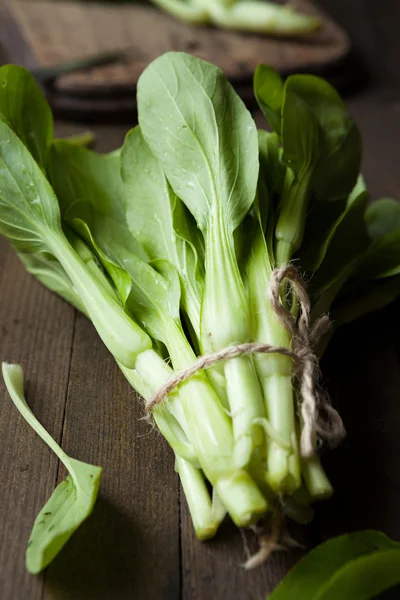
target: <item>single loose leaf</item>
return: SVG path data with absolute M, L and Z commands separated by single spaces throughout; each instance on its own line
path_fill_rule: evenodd
M 400 544 L 395 543 L 382 533 L 370 530 L 343 535 L 325 542 L 308 553 L 292 570 L 283 580 L 269 597 L 269 600 L 339 600 L 369 600 L 379 593 L 400 582 Z
M 61 483 L 57 487 L 36 518 L 28 543 L 26 558 L 26 565 L 29 572 L 36 574 L 43 570 L 54 558 L 59 552 L 74 532 L 91 513 L 97 497 L 102 469 L 71 458 L 66 455 L 37 420 L 27 404 L 24 396 L 23 381 L 23 373 L 21 365 L 2 363 L 2 372 L 7 389 L 16 407 L 28 423 L 54 452 L 69 472 L 68 478 Z

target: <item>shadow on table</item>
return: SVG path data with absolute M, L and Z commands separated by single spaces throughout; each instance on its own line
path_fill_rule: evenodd
M 109 600 L 121 597 L 132 597 L 136 590 L 145 566 L 140 558 L 140 548 L 138 543 L 139 533 L 131 520 L 103 498 L 99 497 L 92 515 L 74 534 L 60 554 L 44 575 L 48 592 L 46 597 L 61 599 Z

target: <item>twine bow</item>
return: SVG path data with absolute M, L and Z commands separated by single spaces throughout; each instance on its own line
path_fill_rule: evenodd
M 283 325 L 290 332 L 292 339 L 292 349 L 261 343 L 242 343 L 225 348 L 211 354 L 198 357 L 190 367 L 173 375 L 150 399 L 146 404 L 146 410 L 150 411 L 183 382 L 189 379 L 198 372 L 206 369 L 221 361 L 252 353 L 267 354 L 277 353 L 290 357 L 295 363 L 295 375 L 299 381 L 300 413 L 302 424 L 300 442 L 300 453 L 302 457 L 310 457 L 314 454 L 317 436 L 332 443 L 338 442 L 345 434 L 343 423 L 338 413 L 331 405 L 327 396 L 319 389 L 318 382 L 320 371 L 315 349 L 323 335 L 329 330 L 331 324 L 328 315 L 322 315 L 311 326 L 310 319 L 311 304 L 304 281 L 295 267 L 290 264 L 276 269 L 272 273 L 268 293 L 268 298 L 275 313 Z M 297 320 L 280 301 L 280 286 L 286 279 L 289 283 L 299 302 L 300 314 Z

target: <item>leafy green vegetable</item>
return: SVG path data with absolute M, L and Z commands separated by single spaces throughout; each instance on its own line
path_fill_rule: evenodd
M 60 551 L 74 532 L 91 513 L 97 497 L 102 469 L 71 458 L 65 454 L 37 420 L 27 404 L 24 396 L 23 381 L 23 372 L 20 365 L 2 363 L 2 373 L 8 391 L 16 407 L 29 424 L 54 452 L 69 472 L 69 476 L 59 484 L 36 518 L 28 543 L 26 558 L 26 563 L 28 571 L 34 574 L 38 573 L 46 567 Z
M 298 336 L 275 315 L 268 293 L 274 268 L 293 260 L 308 282 L 313 321 L 329 310 L 337 326 L 389 302 L 400 293 L 400 210 L 393 200 L 384 199 L 367 209 L 368 192 L 360 172 L 361 147 L 358 130 L 337 93 L 323 80 L 309 76 L 291 76 L 285 83 L 272 68 L 260 65 L 255 75 L 255 95 L 275 132 L 257 131 L 253 119 L 219 68 L 182 53 L 169 53 L 152 62 L 138 82 L 139 126 L 129 132 L 122 148 L 102 156 L 72 141 L 53 140 L 51 111 L 31 76 L 21 68 L 8 66 L 1 69 L 5 83 L 0 89 L 0 232 L 8 238 L 30 273 L 86 315 L 92 322 L 130 384 L 149 403 L 155 423 L 172 448 L 197 536 L 202 540 L 214 535 L 226 512 L 239 527 L 251 525 L 270 510 L 283 512 L 303 524 L 313 517 L 313 501 L 329 497 L 333 489 L 317 457 L 317 438 L 325 430 L 320 418 L 310 437 L 310 451 L 305 452 L 299 443 L 305 412 L 294 375 L 292 359 L 279 353 L 235 356 L 209 368 L 204 357 L 199 360 L 205 368 L 185 381 L 181 370 L 191 369 L 198 356 L 253 341 L 298 350 Z M 312 589 L 315 599 L 340 597 L 344 587 L 356 595 L 352 573 L 378 568 L 382 575 L 381 553 L 371 553 L 331 569 L 318 569 L 325 583 Z M 269 6 L 242 2 L 204 3 L 185 5 L 186 9 L 233 26 L 246 7 L 255 11 L 245 16 L 247 24 Z M 81 476 L 85 478 L 85 468 L 68 458 L 70 477 L 44 511 L 61 515 L 65 498 Z M 47 528 L 37 537 L 50 515 L 43 515 L 35 526 L 32 547 L 44 549 L 33 569 L 39 569 L 65 537 L 45 548 L 51 532 Z M 295 295 L 283 281 L 279 298 L 294 326 L 306 324 Z M 180 384 L 161 399 L 159 390 L 175 376 Z M 330 340 L 320 340 L 319 356 Z M 387 576 L 392 578 L 389 554 Z
M 332 539 L 317 547 L 306 555 L 283 580 L 269 597 L 272 600 L 335 600 L 339 598 L 345 600 L 369 600 L 389 588 L 400 583 L 400 573 L 398 567 L 400 563 L 400 544 L 394 542 L 381 533 L 372 530 L 343 535 Z
M 161 341 L 167 348 L 175 369 L 189 367 L 195 359 L 195 354 L 185 338 L 180 321 L 180 283 L 175 267 L 165 259 L 159 259 L 150 265 L 142 258 L 143 252 L 133 238 L 120 211 L 119 171 L 112 168 L 115 156 L 98 156 L 86 149 L 57 142 L 51 156 L 51 179 L 64 211 L 64 219 L 80 233 L 93 245 L 123 299 L 126 310 L 137 320 L 153 339 Z M 199 461 L 208 478 L 218 488 L 220 477 L 225 481 L 226 474 L 232 472 L 231 455 L 232 438 L 229 420 L 215 393 L 204 374 L 201 373 L 181 387 L 180 396 L 188 436 L 195 449 Z M 155 392 L 165 381 L 161 380 L 155 384 L 154 366 L 155 356 L 150 361 L 147 354 L 145 364 L 139 356 L 134 367 L 146 380 L 149 376 L 154 381 L 148 384 L 151 391 Z M 255 489 L 253 503 L 257 514 L 264 502 Z M 123 290 L 120 285 L 121 273 L 131 281 Z M 239 513 L 235 519 L 253 519 L 246 510 L 243 515 Z M 226 494 L 224 487 L 219 494 Z M 126 287 L 131 291 L 125 295 Z M 207 427 L 201 427 L 207 421 Z M 172 411 L 180 410 L 177 406 Z M 115 267 L 119 269 L 116 276 Z

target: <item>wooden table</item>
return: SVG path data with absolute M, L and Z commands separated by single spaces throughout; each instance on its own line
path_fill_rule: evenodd
M 78 530 L 61 554 L 41 577 L 29 576 L 24 567 L 25 547 L 34 518 L 64 474 L 55 457 L 19 416 L 0 383 L 0 600 L 262 600 L 304 550 L 278 553 L 264 566 L 248 574 L 240 566 L 245 557 L 242 536 L 227 523 L 214 541 L 202 544 L 195 539 L 184 497 L 173 469 L 172 455 L 163 439 L 142 420 L 142 408 L 87 320 L 28 276 L 4 240 L 0 240 L 0 359 L 21 362 L 27 375 L 27 398 L 38 418 L 69 455 L 104 467 L 100 496 L 92 517 Z M 327 385 L 344 418 L 349 435 L 341 448 L 325 456 L 325 465 L 336 489 L 333 500 L 319 506 L 313 526 L 297 533 L 307 546 L 347 530 L 374 527 L 400 540 L 400 368 L 400 301 L 388 308 L 338 332 L 324 360 L 323 373 Z M 390 195 L 400 198 L 400 79 L 397 60 L 400 55 L 400 6 L 396 0 L 339 0 L 322 2 L 352 34 L 356 49 L 370 67 L 371 84 L 362 92 L 347 101 L 365 137 L 364 172 L 373 197 Z M 97 126 L 98 150 L 108 150 L 121 144 L 126 127 Z M 57 122 L 59 136 L 82 128 Z M 399 589 L 384 597 L 400 598 Z

